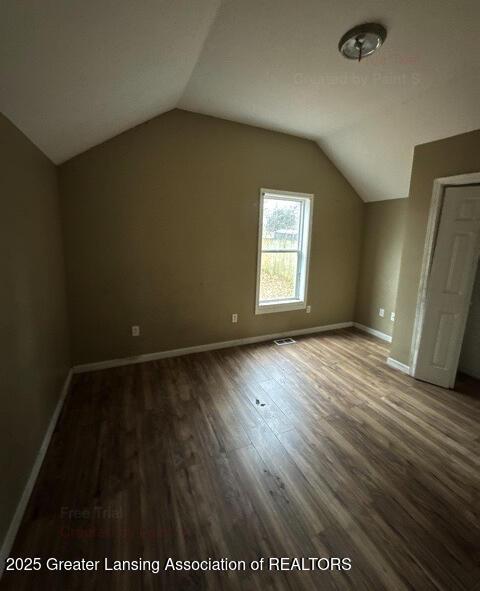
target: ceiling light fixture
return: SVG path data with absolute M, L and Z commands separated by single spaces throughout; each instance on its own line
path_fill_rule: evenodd
M 385 27 L 376 23 L 366 23 L 353 28 L 343 35 L 338 46 L 340 52 L 348 59 L 357 60 L 360 62 L 362 58 L 366 57 L 372 54 L 382 45 L 386 38 L 387 34 Z

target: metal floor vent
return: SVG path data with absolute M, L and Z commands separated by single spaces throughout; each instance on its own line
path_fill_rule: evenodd
M 284 345 L 293 344 L 297 342 L 294 339 L 290 338 L 284 338 L 282 339 L 278 339 L 274 340 L 274 343 L 279 346 Z

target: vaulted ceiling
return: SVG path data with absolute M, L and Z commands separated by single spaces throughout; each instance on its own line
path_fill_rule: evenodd
M 136 3 L 129 0 L 6 0 L 0 4 L 0 110 L 57 164 L 131 127 L 176 107 L 315 139 L 365 201 L 406 197 L 408 193 L 413 146 L 480 127 L 480 54 L 478 47 L 479 0 L 145 0 Z M 368 21 L 379 21 L 389 30 L 386 42 L 377 54 L 359 63 L 346 60 L 337 51 L 338 40 L 349 27 Z

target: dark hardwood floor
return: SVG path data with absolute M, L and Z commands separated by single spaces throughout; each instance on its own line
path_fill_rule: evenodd
M 471 591 L 480 587 L 480 393 L 461 394 L 418 382 L 386 366 L 386 344 L 352 329 L 301 338 L 293 345 L 280 347 L 267 343 L 203 353 L 75 376 L 74 380 L 12 553 L 16 556 L 130 560 L 227 558 L 248 561 L 263 557 L 350 557 L 351 571 L 216 572 L 207 574 L 190 572 L 66 572 L 6 573 L 0 584 L 2 590 L 231 590 L 306 590 Z

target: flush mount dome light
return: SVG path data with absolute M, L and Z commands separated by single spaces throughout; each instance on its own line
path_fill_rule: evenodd
M 353 28 L 343 35 L 339 43 L 339 51 L 348 59 L 361 61 L 361 59 L 372 54 L 382 45 L 386 38 L 387 32 L 385 28 L 381 25 L 376 23 L 367 23 Z

